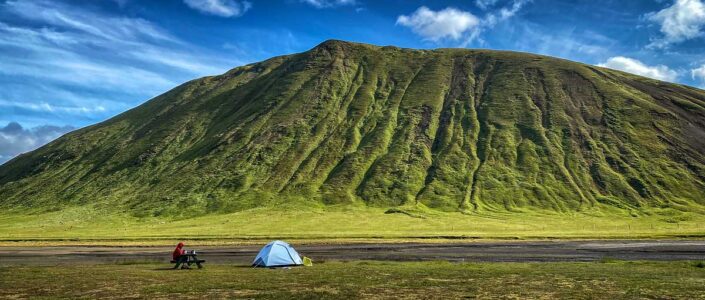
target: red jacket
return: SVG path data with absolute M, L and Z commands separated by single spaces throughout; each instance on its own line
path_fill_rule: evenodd
M 174 251 L 173 250 L 172 258 L 175 260 L 185 253 L 185 249 L 184 251 L 183 248 L 184 245 L 181 241 L 176 247 Z

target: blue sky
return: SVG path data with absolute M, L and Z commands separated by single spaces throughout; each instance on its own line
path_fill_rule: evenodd
M 515 50 L 549 55 L 622 70 L 654 78 L 704 88 L 705 78 L 705 0 L 642 0 L 638 1 L 598 0 L 553 1 L 541 0 L 391 1 L 351 0 L 176 0 L 162 1 L 130 0 L 0 0 L 0 164 L 18 154 L 35 148 L 70 130 L 99 122 L 135 106 L 185 81 L 207 75 L 219 74 L 234 67 L 279 55 L 304 51 L 327 39 L 338 39 L 382 45 L 419 48 L 458 47 Z

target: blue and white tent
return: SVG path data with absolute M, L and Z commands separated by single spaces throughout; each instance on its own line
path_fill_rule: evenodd
M 269 243 L 262 248 L 254 260 L 252 265 L 258 267 L 277 267 L 290 266 L 303 265 L 303 261 L 295 249 L 285 242 L 276 240 Z

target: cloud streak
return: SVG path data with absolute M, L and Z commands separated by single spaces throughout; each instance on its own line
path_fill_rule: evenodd
M 478 8 L 485 10 L 495 5 L 498 1 L 499 0 L 476 0 L 475 3 Z
M 112 41 L 132 41 L 144 37 L 157 40 L 171 41 L 173 42 L 177 40 L 167 33 L 151 23 L 143 19 L 137 18 L 116 17 L 112 16 L 101 15 L 75 7 L 70 7 L 57 2 L 39 0 L 37 1 L 9 1 L 5 3 L 4 8 L 8 11 L 27 20 L 39 21 L 46 25 L 50 25 L 59 28 L 69 29 L 96 37 Z
M 357 0 L 300 0 L 300 2 L 308 4 L 313 6 L 317 8 L 328 8 L 342 6 L 353 6 L 357 4 Z
M 248 1 L 222 0 L 184 0 L 184 3 L 188 6 L 203 13 L 223 17 L 238 17 L 242 15 L 252 8 L 252 4 Z

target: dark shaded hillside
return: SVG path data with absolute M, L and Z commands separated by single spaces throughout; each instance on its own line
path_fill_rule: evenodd
M 377 206 L 423 205 L 443 210 L 517 210 L 532 208 L 563 212 L 611 206 L 638 214 L 655 206 L 702 212 L 705 201 L 705 91 L 549 57 L 521 53 L 462 49 L 416 50 L 328 41 L 305 53 L 280 57 L 234 69 L 222 75 L 193 80 L 110 120 L 71 133 L 35 151 L 19 157 L 0 167 L 0 205 L 47 208 L 94 203 L 145 214 L 178 214 L 181 208 L 191 207 L 203 213 L 228 211 L 291 201 L 308 201 L 327 204 L 360 203 Z

